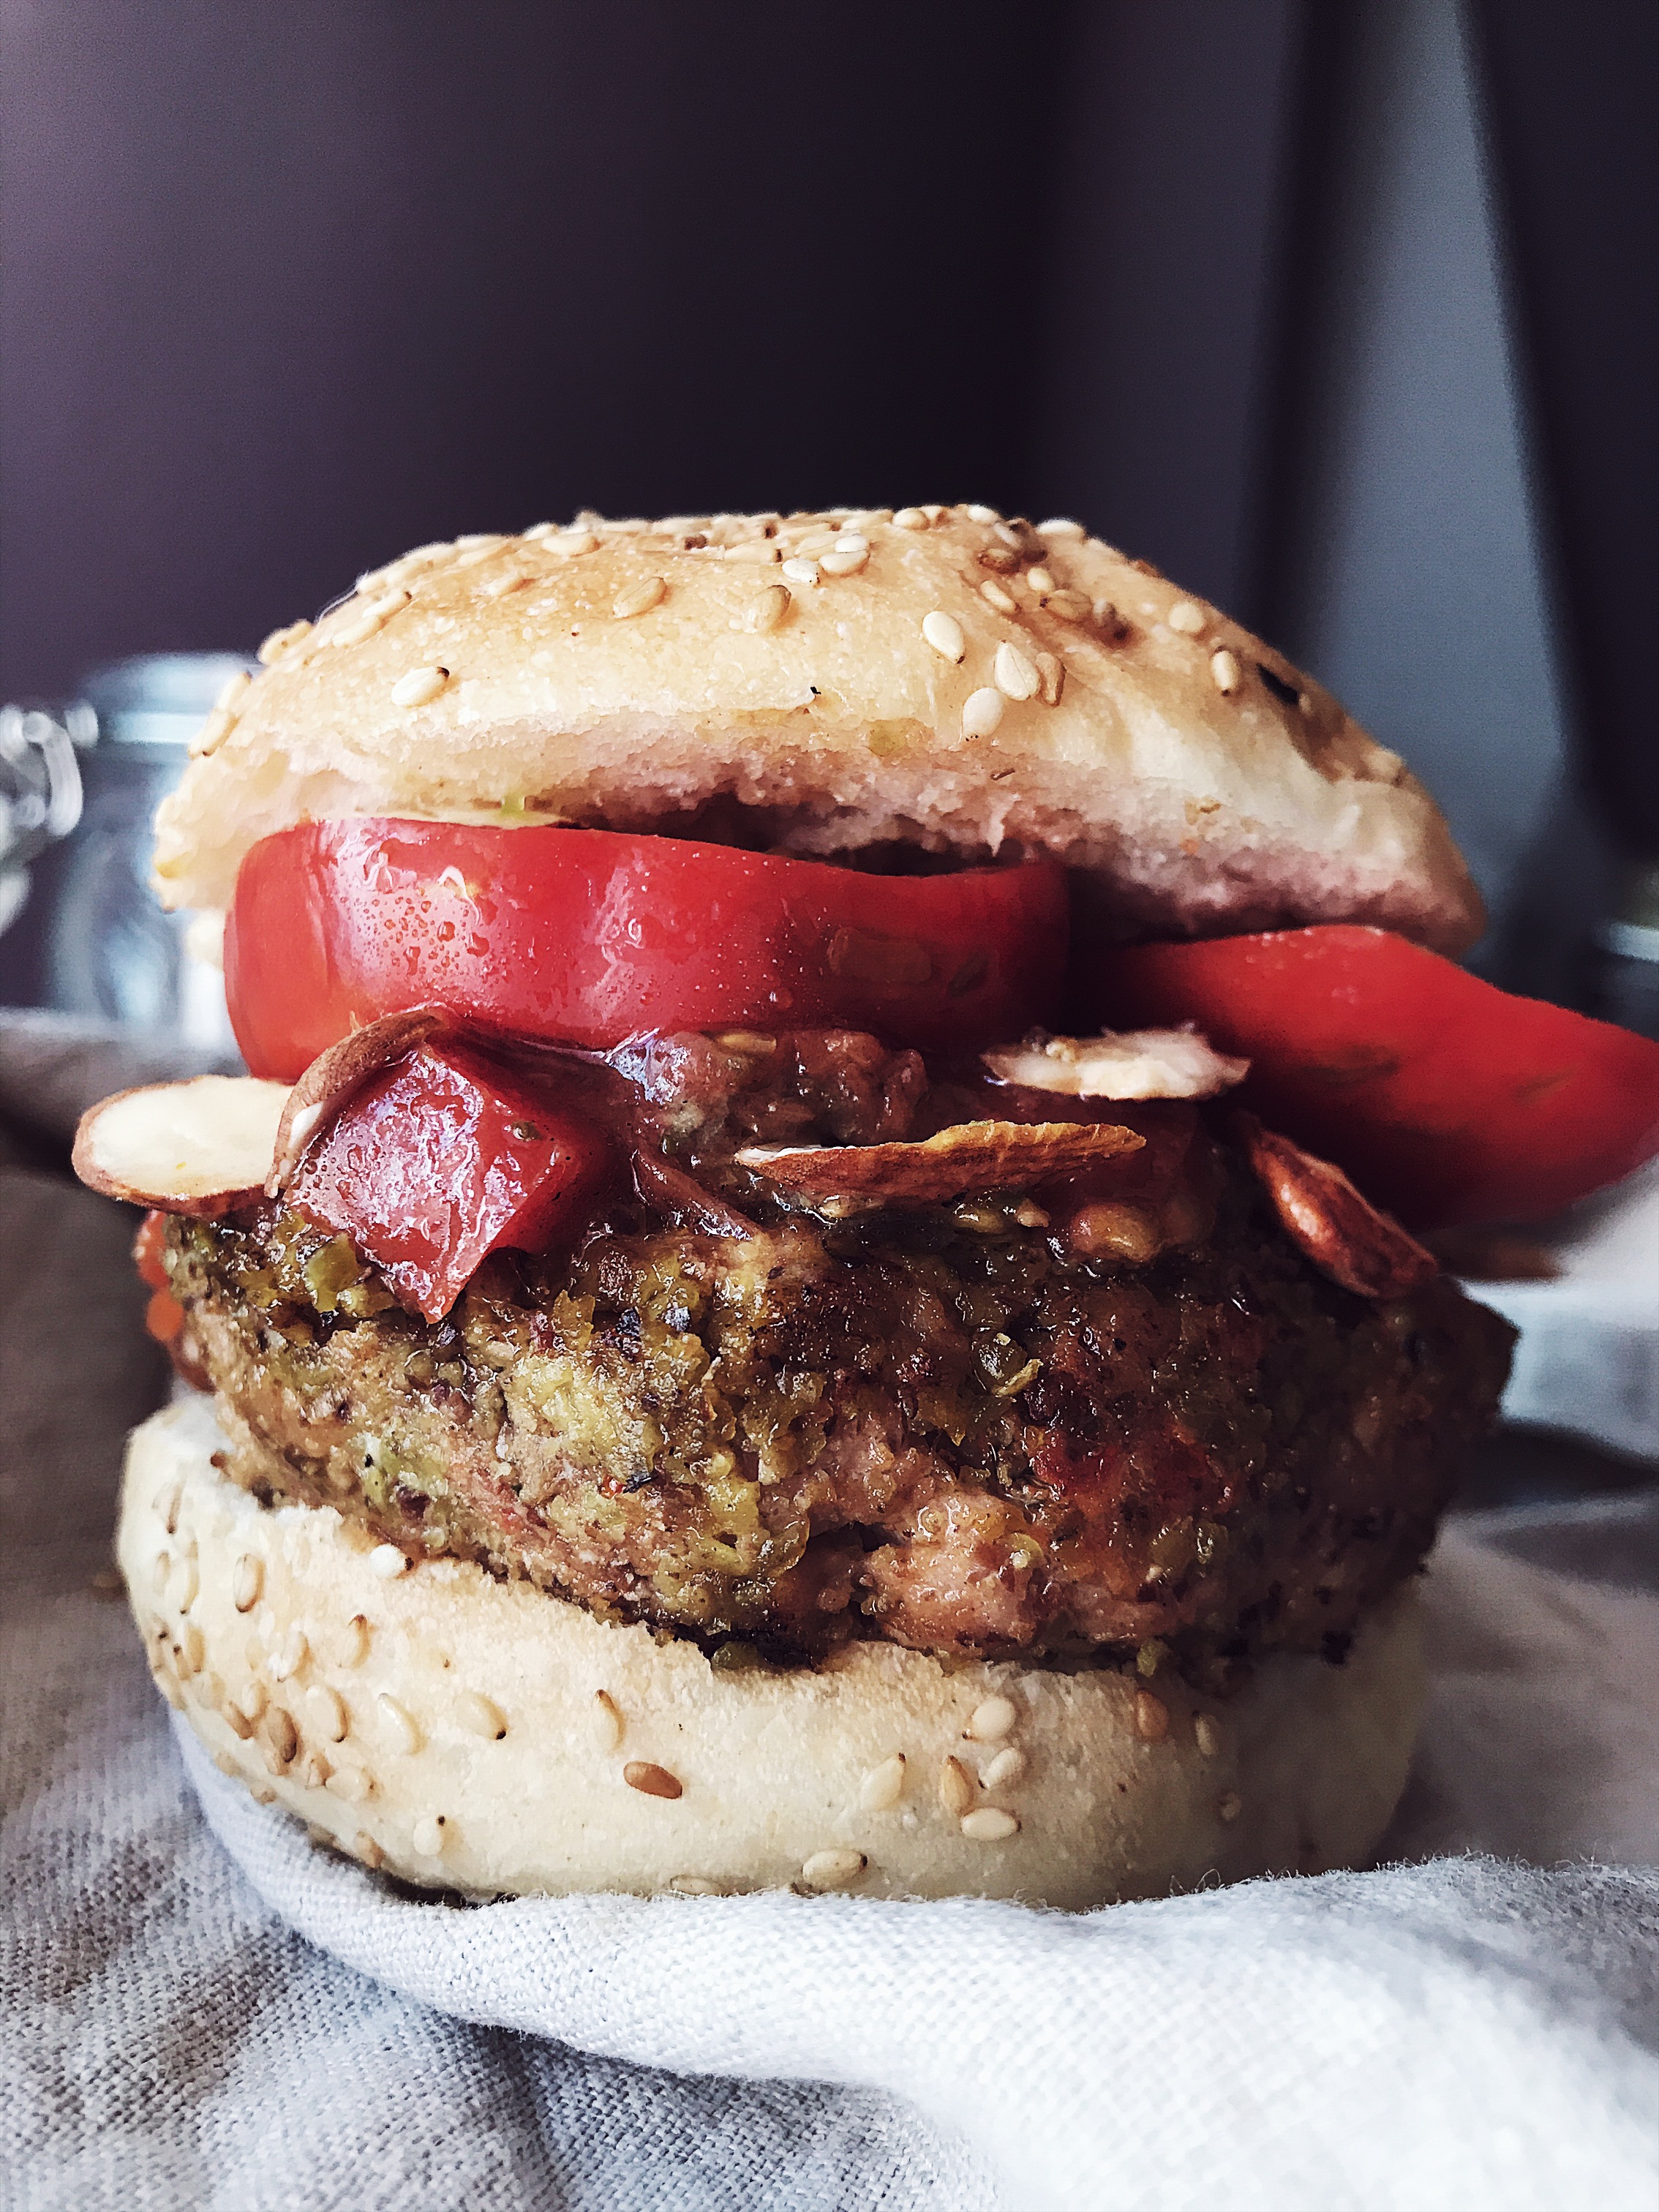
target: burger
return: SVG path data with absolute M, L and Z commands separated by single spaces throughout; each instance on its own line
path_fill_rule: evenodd
M 1464 1455 L 1494 1420 L 1511 1332 L 1443 1273 L 1427 1235 L 1548 1210 L 1622 1173 L 1659 1144 L 1659 1048 L 1486 986 L 1455 964 L 1482 927 L 1478 897 L 1431 798 L 1314 683 L 1235 622 L 1069 523 L 932 507 L 551 526 L 422 547 L 371 574 L 319 619 L 277 631 L 221 701 L 156 828 L 158 881 L 222 945 L 230 1013 L 249 1072 L 123 1093 L 86 1116 L 76 1158 L 87 1182 L 149 1209 L 137 1246 L 155 1330 L 189 1388 L 131 1440 L 118 1552 L 155 1679 L 219 1766 L 373 1868 L 461 1893 L 816 1891 L 1014 1897 L 1071 1908 L 1255 1873 L 1363 1863 L 1401 1791 L 1421 1695 L 1413 1588 Z

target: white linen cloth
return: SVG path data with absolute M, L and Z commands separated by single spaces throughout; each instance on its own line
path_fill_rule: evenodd
M 887 2208 L 889 2212 L 1267 2212 L 1650 2211 L 1659 2200 L 1659 1492 L 1559 1512 L 1472 1516 L 1448 1532 L 1430 1577 L 1433 1692 L 1422 1753 L 1382 1871 L 1269 1882 L 1073 1917 L 989 1904 L 901 1905 L 845 1897 L 426 1902 L 320 1852 L 174 1739 L 125 1613 L 87 1587 L 106 1559 L 118 1435 L 151 1401 L 160 1377 L 134 1327 L 141 1300 L 122 1264 L 131 1218 L 27 1164 L 0 1170 L 0 2204 L 28 2212 L 121 2205 L 136 2212 L 405 2212 Z

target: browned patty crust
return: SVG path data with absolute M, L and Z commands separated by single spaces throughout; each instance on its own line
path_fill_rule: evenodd
M 1101 1203 L 1098 1181 L 825 1219 L 745 1195 L 756 1235 L 722 1237 L 641 1200 L 615 1203 L 575 1254 L 495 1259 L 438 1326 L 403 1311 L 346 1243 L 270 1206 L 233 1224 L 171 1223 L 168 1268 L 188 1319 L 180 1352 L 220 1391 L 235 1439 L 230 1471 L 260 1493 L 335 1505 L 411 1553 L 467 1557 L 608 1614 L 695 1635 L 740 1662 L 748 1645 L 787 1656 L 874 1636 L 949 1655 L 1173 1656 L 1210 1677 L 1273 1647 L 1343 1651 L 1359 1612 L 1421 1563 L 1464 1452 L 1492 1421 L 1512 1340 L 1507 1325 L 1442 1279 L 1393 1302 L 1367 1302 L 1326 1281 L 1290 1244 L 1232 1146 L 1187 1107 L 1132 1109 L 1162 1171 L 1154 1206 Z M 896 1127 L 890 1079 L 868 1115 L 842 1114 L 840 1134 L 865 1141 Z M 674 1149 L 718 1182 L 684 1118 Z

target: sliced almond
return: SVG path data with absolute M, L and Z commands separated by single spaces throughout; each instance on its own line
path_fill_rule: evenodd
M 1440 1273 L 1438 1261 L 1391 1217 L 1364 1199 L 1343 1170 L 1263 1127 L 1255 1116 L 1240 1112 L 1234 1120 L 1253 1169 L 1273 1204 L 1287 1235 L 1315 1265 L 1341 1286 L 1360 1296 L 1379 1299 L 1401 1296 Z
M 264 1171 L 264 1193 L 273 1199 L 287 1187 L 310 1142 L 366 1082 L 385 1067 L 405 1057 L 429 1036 L 454 1027 L 454 1017 L 443 1006 L 425 1006 L 387 1015 L 357 1030 L 323 1052 L 307 1067 L 289 1094 Z
M 1202 1098 L 1214 1096 L 1243 1081 L 1250 1062 L 1219 1054 L 1194 1029 L 1163 1029 L 1103 1035 L 1088 1038 L 1050 1037 L 1042 1043 L 988 1051 L 981 1056 L 988 1071 L 1001 1082 L 1060 1095 L 1123 1101 Z
M 258 1202 L 289 1095 L 288 1085 L 254 1078 L 206 1077 L 119 1092 L 89 1109 L 79 1124 L 73 1154 L 75 1171 L 94 1190 L 140 1205 L 208 1218 Z
M 1021 1186 L 1140 1148 L 1145 1140 L 1135 1132 L 1108 1123 L 1021 1123 L 983 1121 L 951 1127 L 921 1142 L 893 1142 L 860 1147 L 755 1146 L 737 1152 L 738 1164 L 789 1188 L 822 1195 L 860 1195 L 882 1200 L 927 1203 L 1005 1185 Z

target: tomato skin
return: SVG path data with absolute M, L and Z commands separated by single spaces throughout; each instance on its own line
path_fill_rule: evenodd
M 226 934 L 226 986 L 236 1037 L 252 1072 L 287 1081 L 355 1025 L 422 1002 L 441 1002 L 485 1030 L 605 1048 L 635 1032 L 824 1024 L 871 1030 L 902 1044 L 975 1048 L 1057 1018 L 1070 915 L 1063 870 L 1049 860 L 933 877 L 880 878 L 823 864 L 678 840 L 586 830 L 360 818 L 301 824 L 260 842 L 244 859 Z
M 546 1094 L 464 1046 L 428 1044 L 363 1085 L 307 1150 L 285 1195 L 289 1205 L 319 1225 L 346 1235 L 404 1299 L 431 1322 L 442 1318 L 489 1252 L 501 1249 L 539 1249 L 579 1224 L 611 1170 L 611 1150 L 602 1133 L 585 1117 L 554 1105 Z
M 132 1250 L 133 1264 L 141 1281 L 154 1292 L 167 1291 L 171 1285 L 162 1260 L 167 1216 L 163 1211 L 153 1208 L 147 1211 L 135 1237 Z
M 1238 1096 L 1271 1126 L 1346 1169 L 1367 1196 L 1417 1230 L 1545 1217 L 1627 1174 L 1659 1150 L 1659 1043 L 1553 1006 L 1504 993 L 1438 956 L 1381 928 L 1339 925 L 1122 950 L 1103 975 L 1097 1014 L 1118 1027 L 1192 1020 L 1219 1049 L 1249 1057 L 1252 1071 Z

